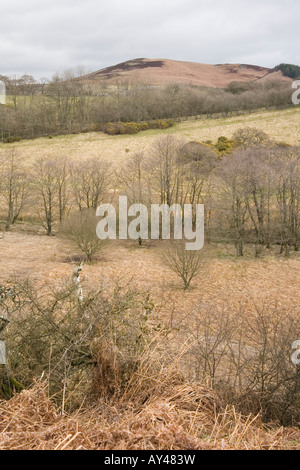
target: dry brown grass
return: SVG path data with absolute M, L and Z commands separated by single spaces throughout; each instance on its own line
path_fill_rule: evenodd
M 45 384 L 37 383 L 32 389 L 24 391 L 7 402 L 0 403 L 0 450 L 75 450 L 79 449 L 94 450 L 209 450 L 213 449 L 234 450 L 300 449 L 300 431 L 296 429 L 267 429 L 263 427 L 258 416 L 243 417 L 231 407 L 223 409 L 214 391 L 196 384 L 175 386 L 173 390 L 168 389 L 162 396 L 154 395 L 143 405 L 137 406 L 130 402 L 124 403 L 119 407 L 114 404 L 99 403 L 94 409 L 69 416 L 64 415 L 56 408 L 48 397 Z
M 289 305 L 291 309 L 296 309 L 300 302 L 300 274 L 298 258 L 288 259 L 275 257 L 274 253 L 262 259 L 235 259 L 232 255 L 234 250 L 221 245 L 215 245 L 208 249 L 208 260 L 204 271 L 195 278 L 191 289 L 183 294 L 182 283 L 178 276 L 162 264 L 159 252 L 163 242 L 151 243 L 140 249 L 135 241 L 122 242 L 116 241 L 109 244 L 99 255 L 95 263 L 84 265 L 82 278 L 84 289 L 90 285 L 94 287 L 99 286 L 104 279 L 111 281 L 119 278 L 122 286 L 132 279 L 139 289 L 150 292 L 155 302 L 160 303 L 162 296 L 168 299 L 161 313 L 173 310 L 177 310 L 179 316 L 192 309 L 195 303 L 199 301 L 222 306 L 229 298 L 233 308 L 241 303 L 250 309 L 253 301 L 266 302 L 270 305 Z M 67 249 L 63 241 L 58 238 L 9 231 L 1 241 L 0 264 L 0 282 L 6 282 L 14 277 L 28 277 L 40 285 L 49 285 L 58 287 L 60 282 L 72 274 L 73 260 L 78 254 Z M 228 255 L 226 259 L 220 259 L 218 254 Z

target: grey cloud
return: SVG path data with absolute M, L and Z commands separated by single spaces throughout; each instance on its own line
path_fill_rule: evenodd
M 43 0 L 11 0 L 0 6 L 1 27 L 0 32 L 0 74 L 14 74 L 31 73 L 37 77 L 50 76 L 57 71 L 82 65 L 91 71 L 136 57 L 165 58 L 212 63 L 234 62 L 253 63 L 271 67 L 280 62 L 300 63 L 300 54 L 297 42 L 300 16 L 300 6 L 298 0 L 251 0 L 151 0 L 109 0 L 54 0 L 50 2 Z

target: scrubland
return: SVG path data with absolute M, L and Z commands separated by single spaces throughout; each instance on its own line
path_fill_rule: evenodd
M 231 232 L 218 224 L 213 224 L 203 250 L 203 266 L 185 291 L 181 279 L 162 262 L 161 253 L 169 241 L 155 241 L 111 240 L 104 245 L 90 262 L 85 262 L 81 276 L 84 302 L 79 306 L 70 281 L 74 267 L 85 258 L 83 252 L 60 236 L 60 226 L 57 214 L 49 237 L 32 204 L 25 206 L 21 216 L 5 231 L 5 212 L 2 213 L 3 230 L 0 242 L 0 285 L 14 288 L 18 297 L 2 301 L 11 315 L 11 322 L 6 331 L 9 348 L 9 376 L 2 378 L 0 413 L 0 449 L 139 449 L 207 450 L 212 449 L 300 449 L 300 404 L 299 369 L 291 360 L 293 341 L 300 339 L 299 311 L 300 289 L 299 251 L 290 249 L 290 240 L 278 239 L 281 208 L 271 230 L 272 244 L 261 242 L 262 248 L 257 251 L 257 240 L 250 228 L 251 216 L 246 221 L 242 256 L 237 252 Z M 100 165 L 105 164 L 113 176 L 104 196 L 121 193 L 120 176 L 135 154 L 152 155 L 158 138 L 169 136 L 184 144 L 191 141 L 216 143 L 221 135 L 230 140 L 240 128 L 259 129 L 273 141 L 293 150 L 300 145 L 299 108 L 217 119 L 189 120 L 176 124 L 172 129 L 145 131 L 133 136 L 109 136 L 99 132 L 39 138 L 12 144 L 0 144 L 0 152 L 17 152 L 29 172 L 35 171 L 38 160 L 66 157 L 73 161 L 98 159 Z M 231 157 L 227 152 L 217 156 L 218 161 Z M 206 185 L 199 201 L 207 202 Z M 276 206 L 274 186 L 270 204 Z M 130 189 L 138 183 L 132 179 Z

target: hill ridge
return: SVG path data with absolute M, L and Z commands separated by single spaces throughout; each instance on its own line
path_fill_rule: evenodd
M 159 59 L 135 58 L 110 66 L 100 69 L 81 78 L 89 81 L 102 80 L 106 81 L 113 85 L 121 81 L 133 81 L 144 83 L 155 86 L 162 86 L 172 82 L 201 86 L 219 87 L 223 88 L 233 81 L 246 82 L 275 79 L 286 81 L 290 81 L 290 79 L 282 74 L 282 72 L 274 69 L 252 64 L 207 64 L 199 62 L 191 62 L 169 59 Z

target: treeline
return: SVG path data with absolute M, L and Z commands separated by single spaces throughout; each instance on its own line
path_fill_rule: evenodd
M 246 128 L 236 131 L 231 140 L 221 136 L 216 144 L 195 142 L 182 143 L 170 135 L 159 139 L 152 150 L 152 157 L 135 155 L 121 171 L 121 187 L 126 194 L 131 196 L 131 201 L 149 204 L 153 202 L 165 203 L 170 206 L 174 204 L 204 204 L 205 208 L 206 241 L 225 241 L 234 243 L 237 256 L 243 256 L 246 243 L 253 245 L 256 258 L 265 250 L 275 245 L 280 246 L 280 253 L 289 256 L 291 250 L 300 250 L 300 148 L 282 144 L 278 144 L 271 141 L 266 134 L 256 129 Z
M 286 76 L 293 79 L 300 78 L 300 66 L 295 65 L 291 64 L 282 63 L 274 68 L 276 69 L 274 70 L 279 70 Z
M 0 76 L 6 83 L 8 97 L 6 106 L 0 106 L 0 141 L 9 142 L 20 139 L 99 130 L 110 123 L 137 123 L 180 118 L 180 117 L 221 113 L 225 116 L 231 112 L 262 108 L 291 106 L 291 92 L 290 85 L 281 81 L 260 81 L 249 83 L 234 82 L 225 89 L 182 85 L 171 83 L 164 87 L 157 87 L 125 82 L 110 87 L 104 82 L 97 84 L 84 81 L 71 74 L 66 74 L 60 77 L 56 76 L 48 84 L 46 81 L 36 82 L 32 76 L 24 76 L 20 79 L 12 79 Z
M 7 231 L 19 220 L 39 221 L 49 236 L 58 231 L 58 223 L 63 223 L 74 211 L 78 213 L 88 209 L 95 211 L 99 204 L 110 202 L 116 189 L 119 194 L 126 194 L 130 204 L 142 203 L 149 207 L 151 203 L 181 204 L 205 204 L 206 240 L 228 241 L 235 244 L 237 255 L 243 256 L 245 244 L 253 244 L 256 257 L 273 245 L 280 245 L 280 252 L 288 256 L 292 250 L 299 250 L 300 244 L 300 148 L 274 143 L 261 131 L 250 128 L 237 130 L 232 139 L 219 138 L 217 144 L 198 142 L 183 142 L 170 135 L 160 137 L 149 151 L 132 155 L 117 171 L 110 170 L 106 161 L 99 157 L 75 160 L 59 155 L 37 159 L 29 170 L 27 162 L 13 149 L 2 151 L 0 165 L 0 197 L 2 221 Z M 88 236 L 96 231 L 92 229 Z M 85 225 L 89 224 L 87 217 Z

